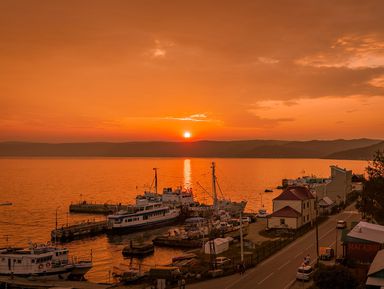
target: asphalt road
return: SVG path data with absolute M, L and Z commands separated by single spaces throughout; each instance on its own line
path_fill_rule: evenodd
M 288 289 L 295 281 L 296 271 L 307 254 L 311 255 L 313 265 L 316 258 L 316 245 L 315 230 L 312 230 L 293 242 L 266 260 L 259 264 L 254 268 L 250 269 L 243 275 L 233 275 L 194 284 L 187 285 L 187 289 L 212 289 L 216 288 L 221 289 L 246 289 L 250 288 L 255 289 L 259 288 L 266 289 Z M 337 251 L 338 255 L 342 255 L 340 243 L 341 231 L 336 235 L 336 226 L 337 220 L 341 219 L 346 220 L 349 228 L 351 221 L 360 221 L 360 215 L 350 207 L 346 210 L 337 215 L 330 216 L 330 218 L 319 226 L 319 246 L 327 246 L 335 248 L 336 240 L 336 236 L 338 236 L 338 247 Z

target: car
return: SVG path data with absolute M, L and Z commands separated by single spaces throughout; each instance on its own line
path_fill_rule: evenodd
M 345 220 L 338 220 L 337 223 L 336 228 L 339 229 L 343 229 L 347 227 L 347 224 Z
M 217 257 L 215 260 L 215 262 L 218 267 L 230 264 L 231 263 L 231 259 L 230 259 L 226 257 Z
M 296 277 L 297 280 L 308 281 L 313 277 L 314 271 L 312 267 L 308 265 L 302 265 L 304 266 L 300 266 L 297 270 Z
M 320 253 L 319 258 L 321 260 L 327 260 L 327 261 L 331 260 L 334 256 L 334 249 L 329 247 L 320 247 L 319 250 Z

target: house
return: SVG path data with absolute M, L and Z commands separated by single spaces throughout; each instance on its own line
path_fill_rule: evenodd
M 293 229 L 297 229 L 309 223 L 312 224 L 316 216 L 315 203 L 315 198 L 307 187 L 301 186 L 292 186 L 287 188 L 277 197 L 273 201 L 273 213 L 267 217 L 267 228 L 272 229 L 282 228 Z
M 322 215 L 326 215 L 331 213 L 332 212 L 332 208 L 335 206 L 335 202 L 334 202 L 328 197 L 326 196 L 319 200 L 318 199 L 319 214 Z
M 379 251 L 378 251 L 369 269 L 367 276 L 368 277 L 366 282 L 367 288 L 372 289 L 377 289 L 384 288 L 384 249 L 383 249 Z
M 345 258 L 354 262 L 358 264 L 370 264 L 374 259 L 378 251 L 384 249 L 384 226 L 369 223 L 361 221 L 343 238 L 343 252 Z

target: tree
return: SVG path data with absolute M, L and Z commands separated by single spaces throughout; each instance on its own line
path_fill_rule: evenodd
M 358 282 L 352 274 L 348 269 L 339 265 L 334 266 L 324 266 L 326 267 L 321 266 L 314 276 L 314 287 L 320 289 L 356 289 L 358 286 Z
M 373 160 L 371 161 L 366 169 L 368 176 L 367 180 L 363 182 L 363 191 L 360 199 L 356 206 L 360 212 L 362 212 L 364 218 L 373 218 L 379 223 L 384 224 L 384 151 L 377 151 L 375 155 Z

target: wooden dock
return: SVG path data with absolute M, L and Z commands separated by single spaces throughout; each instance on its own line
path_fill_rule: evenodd
M 108 226 L 106 219 L 101 221 L 86 221 L 76 224 L 67 226 L 63 226 L 60 228 L 55 229 L 51 231 L 51 239 L 52 241 L 56 240 L 62 242 L 66 242 L 70 241 L 84 237 L 97 235 L 107 232 Z
M 83 202 L 72 204 L 68 207 L 70 212 L 79 213 L 100 214 L 105 214 L 103 215 L 111 214 L 118 211 L 122 210 L 127 211 L 132 211 L 133 213 L 133 206 L 131 205 L 114 204 L 110 204 L 104 203 L 106 204 L 88 203 L 87 201 L 83 201 Z

